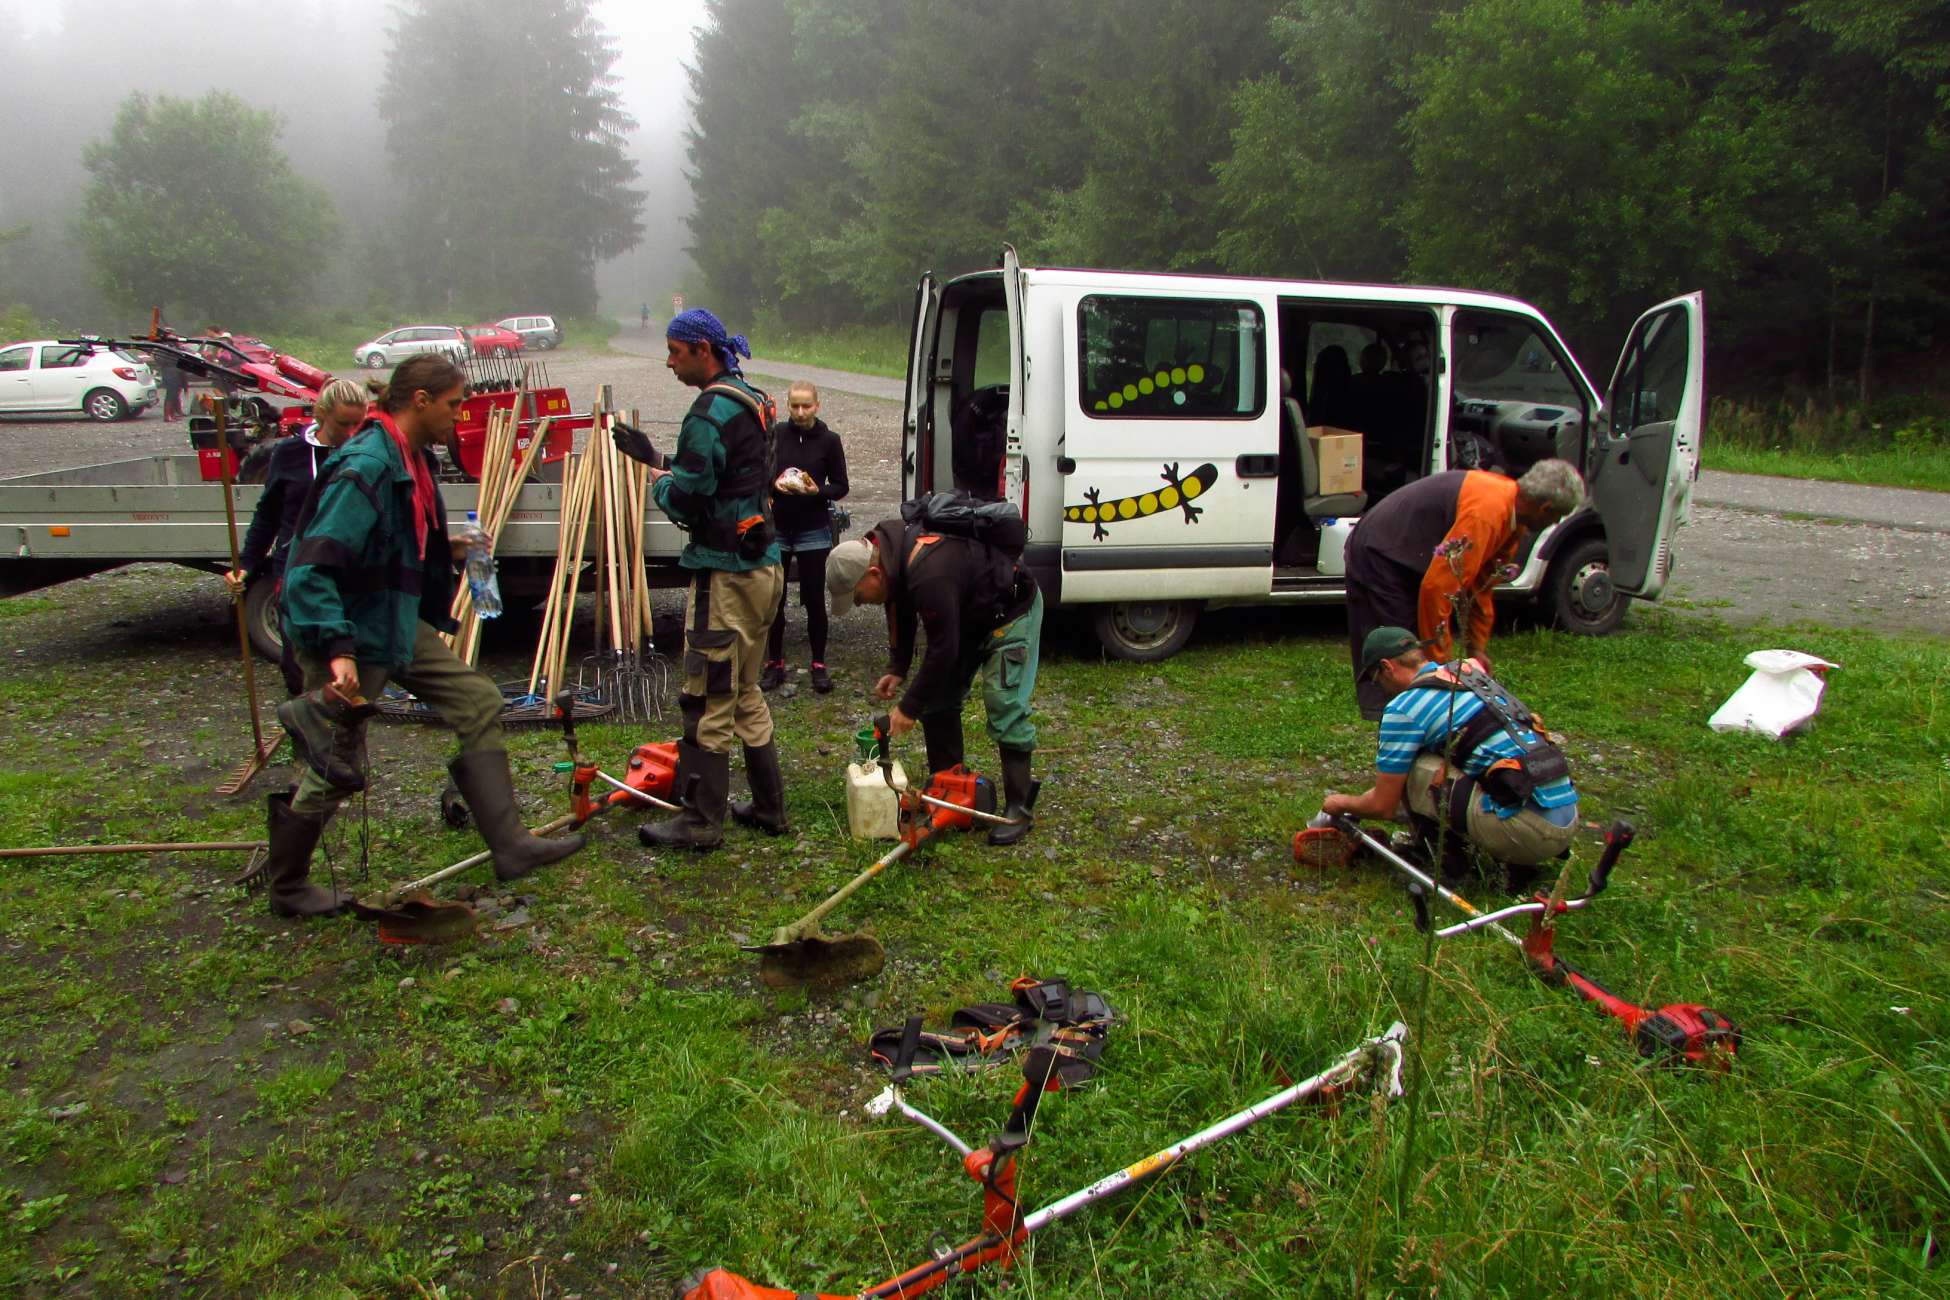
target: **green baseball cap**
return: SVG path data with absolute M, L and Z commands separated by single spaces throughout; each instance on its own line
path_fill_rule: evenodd
M 1423 646 L 1423 641 L 1413 633 L 1401 627 L 1385 626 L 1370 631 L 1362 642 L 1360 680 L 1367 680 L 1372 676 L 1383 660 L 1391 659 Z

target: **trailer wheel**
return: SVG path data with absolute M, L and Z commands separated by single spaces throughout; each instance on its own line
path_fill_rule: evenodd
M 1188 642 L 1198 617 L 1201 602 L 1189 600 L 1118 601 L 1098 606 L 1094 614 L 1094 631 L 1105 650 L 1112 658 L 1132 662 L 1155 662 L 1171 657 Z
M 247 589 L 244 605 L 246 627 L 253 649 L 262 657 L 273 662 L 280 662 L 282 650 L 282 636 L 277 596 L 278 582 L 267 577 L 254 583 Z
M 1613 587 L 1608 562 L 1608 544 L 1600 537 L 1591 537 L 1570 546 L 1555 557 L 1544 581 L 1543 600 L 1557 626 L 1575 634 L 1595 636 L 1609 634 L 1622 623 L 1628 599 Z

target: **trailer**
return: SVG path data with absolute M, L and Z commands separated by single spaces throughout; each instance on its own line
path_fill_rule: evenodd
M 207 482 L 198 454 L 157 455 L 0 479 L 0 598 L 137 563 L 170 563 L 219 575 L 228 568 L 230 554 L 222 483 Z M 561 462 L 538 465 L 541 478 L 524 486 L 496 549 L 502 589 L 510 603 L 537 598 L 547 590 L 556 555 L 561 497 Z M 645 531 L 646 568 L 653 586 L 682 586 L 687 577 L 675 564 L 686 537 L 658 511 L 650 510 Z M 258 581 L 245 598 L 253 646 L 275 661 L 280 647 L 274 584 Z M 472 481 L 443 481 L 440 486 L 451 526 L 461 525 L 475 505 L 479 486 Z M 234 488 L 239 519 L 248 519 L 263 488 L 245 483 Z

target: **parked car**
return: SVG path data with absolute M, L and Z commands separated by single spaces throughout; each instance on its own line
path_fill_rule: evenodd
M 464 328 L 471 342 L 474 355 L 481 357 L 505 357 L 524 350 L 526 341 L 519 333 L 501 326 L 484 324 Z
M 396 364 L 413 355 L 425 352 L 442 352 L 458 363 L 465 363 L 473 351 L 473 345 L 467 334 L 458 327 L 447 325 L 413 325 L 392 330 L 354 349 L 355 363 L 370 368 L 380 368 Z
M 42 340 L 13 343 L 0 348 L 0 413 L 79 411 L 98 421 L 119 420 L 153 405 L 159 397 L 156 376 L 142 359 L 110 348 Z
M 496 323 L 500 327 L 517 333 L 528 343 L 544 350 L 554 349 L 562 343 L 564 334 L 554 318 L 546 315 L 525 315 L 505 318 Z

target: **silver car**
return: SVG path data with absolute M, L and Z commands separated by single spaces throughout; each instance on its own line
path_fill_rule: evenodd
M 552 316 L 542 315 L 525 315 L 504 318 L 494 323 L 521 335 L 526 345 L 540 349 L 554 349 L 563 342 L 564 333 Z
M 425 352 L 439 352 L 448 356 L 458 364 L 465 364 L 471 353 L 471 343 L 462 329 L 450 325 L 416 325 L 394 329 L 354 349 L 354 362 L 368 368 L 381 368 L 396 364 L 413 355 Z

